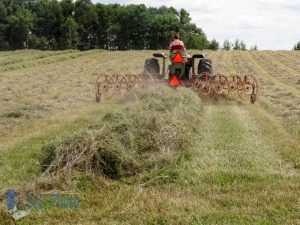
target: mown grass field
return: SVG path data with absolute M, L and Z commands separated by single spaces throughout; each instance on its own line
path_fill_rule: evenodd
M 258 102 L 254 105 L 239 100 L 227 101 L 203 100 L 204 108 L 197 130 L 197 137 L 193 139 L 193 143 L 176 162 L 168 166 L 148 182 L 142 183 L 137 181 L 130 184 L 122 180 L 109 180 L 95 175 L 77 174 L 76 185 L 71 187 L 69 191 L 78 194 L 82 202 L 80 210 L 69 210 L 53 209 L 45 211 L 35 211 L 17 224 L 300 224 L 300 52 L 278 51 L 216 51 L 205 51 L 207 57 L 212 59 L 219 73 L 237 73 L 245 67 L 252 67 L 259 82 L 259 93 Z M 94 83 L 97 77 L 102 74 L 142 73 L 144 60 L 152 55 L 152 51 L 109 52 L 101 50 L 95 50 L 86 52 L 72 51 L 45 52 L 31 51 L 0 52 L 0 224 L 14 224 L 7 214 L 3 195 L 10 186 L 19 191 L 26 185 L 33 183 L 35 179 L 41 176 L 39 161 L 42 146 L 49 140 L 86 128 L 103 117 L 107 112 L 121 110 L 129 103 L 119 103 L 117 99 L 97 105 L 94 96 Z M 51 192 L 61 192 L 59 188 Z

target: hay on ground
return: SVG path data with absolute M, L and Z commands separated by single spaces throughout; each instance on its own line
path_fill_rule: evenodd
M 117 179 L 124 176 L 131 176 L 146 170 L 157 170 L 177 159 L 178 157 L 191 141 L 191 137 L 195 134 L 196 127 L 201 116 L 202 106 L 200 98 L 190 90 L 185 88 L 173 89 L 164 87 L 162 88 L 157 88 L 140 96 L 137 102 L 120 111 L 106 114 L 104 118 L 97 124 L 92 125 L 90 128 L 77 134 L 52 141 L 44 146 L 41 162 L 45 174 L 62 174 L 73 171 L 90 172 L 100 174 L 112 179 Z

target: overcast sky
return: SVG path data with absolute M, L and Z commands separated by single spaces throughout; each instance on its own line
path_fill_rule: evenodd
M 275 50 L 283 49 L 287 50 L 291 50 L 294 44 L 300 40 L 300 0 L 168 0 L 164 1 L 160 0 L 122 0 L 118 1 L 110 0 L 92 0 L 95 2 L 105 3 L 134 4 L 144 4 L 148 6 L 153 6 L 157 7 L 162 5 L 171 6 L 177 9 L 184 8 L 189 12 L 193 22 L 203 29 L 209 39 L 214 38 L 222 44 L 225 39 L 233 41 L 237 38 L 244 40 L 248 48 L 256 43 L 260 50 L 268 49 Z

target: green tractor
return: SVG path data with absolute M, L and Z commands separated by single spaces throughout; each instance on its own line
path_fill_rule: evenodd
M 176 87 L 180 86 L 191 87 L 201 95 L 227 95 L 231 93 L 237 92 L 239 96 L 243 98 L 246 95 L 250 96 L 250 102 L 253 103 L 256 101 L 257 89 L 257 83 L 254 77 L 251 75 L 240 76 L 242 75 L 227 76 L 213 73 L 212 61 L 206 58 L 204 54 L 200 54 L 188 55 L 184 50 L 175 50 L 169 56 L 163 53 L 157 53 L 153 54 L 154 58 L 146 59 L 144 67 L 144 75 L 151 76 L 155 81 L 155 83 L 168 85 L 171 86 Z M 168 57 L 170 60 L 170 64 L 166 70 L 166 61 Z M 158 58 L 162 58 L 162 70 L 160 70 L 160 66 Z M 196 59 L 199 59 L 198 65 Z
M 204 79 L 205 76 L 210 77 L 212 76 L 212 62 L 210 59 L 206 59 L 204 54 L 196 54 L 192 56 L 187 55 L 185 51 L 176 50 L 169 56 L 171 63 L 166 70 L 166 62 L 168 55 L 161 53 L 157 53 L 153 54 L 154 58 L 146 59 L 144 67 L 144 74 L 150 74 L 158 83 L 160 79 L 163 83 L 168 82 L 170 86 L 178 86 L 183 85 L 188 87 L 193 85 L 196 79 L 201 77 Z M 196 74 L 195 70 L 196 59 L 200 59 L 198 65 L 197 72 Z M 158 58 L 162 58 L 162 70 L 160 70 L 160 66 Z

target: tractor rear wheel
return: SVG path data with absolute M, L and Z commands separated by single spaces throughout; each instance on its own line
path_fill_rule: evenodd
M 198 68 L 198 74 L 207 73 L 212 74 L 212 61 L 209 59 L 202 59 L 199 61 Z
M 161 78 L 160 71 L 160 66 L 158 60 L 159 59 L 154 58 L 150 58 L 145 61 L 144 68 L 144 74 L 148 73 L 149 74 L 154 78 L 160 79 Z

